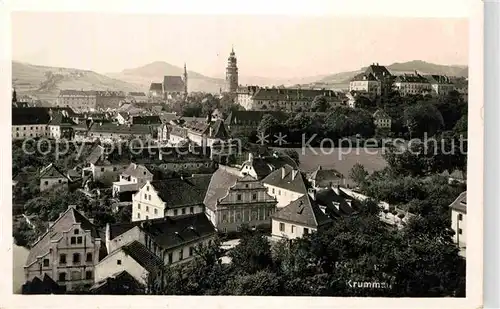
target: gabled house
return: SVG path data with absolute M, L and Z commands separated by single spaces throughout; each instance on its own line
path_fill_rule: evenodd
M 210 244 L 216 235 L 216 230 L 203 212 L 197 214 L 172 217 L 165 217 L 157 219 L 114 224 L 106 226 L 106 246 L 107 250 L 110 254 L 122 247 L 129 244 L 133 241 L 137 241 L 143 245 L 151 252 L 162 260 L 164 265 L 170 266 L 186 262 L 190 260 L 197 255 L 199 246 Z M 118 258 L 114 259 L 116 265 L 119 265 Z
M 51 163 L 46 167 L 41 170 L 39 175 L 40 181 L 40 192 L 50 189 L 54 187 L 59 187 L 67 189 L 69 181 L 67 174 L 58 169 L 56 166 Z
M 111 252 L 95 266 L 95 282 L 103 281 L 117 273 L 125 271 L 131 275 L 141 286 L 147 286 L 150 281 L 155 281 L 157 276 L 161 278 L 163 271 L 163 260 L 149 249 L 142 243 L 137 240 L 132 240 L 132 241 L 122 246 Z
M 323 212 L 333 219 L 333 218 L 344 217 L 352 215 L 358 212 L 359 208 L 359 202 L 343 192 L 339 186 L 335 186 L 333 187 L 327 188 L 319 190 L 313 189 L 309 189 L 309 194 L 317 204 Z
M 450 206 L 451 212 L 451 228 L 455 233 L 453 237 L 454 242 L 458 244 L 461 249 L 465 249 L 467 242 L 467 219 L 466 221 L 467 213 L 467 191 L 460 194 Z
M 268 193 L 277 200 L 277 207 L 281 208 L 286 206 L 304 195 L 308 192 L 303 176 L 299 170 L 289 165 L 285 165 L 279 169 L 274 171 L 262 180 L 263 185 L 268 189 Z
M 94 267 L 102 257 L 104 248 L 99 230 L 91 221 L 78 211 L 73 206 L 69 206 L 67 210 L 59 216 L 57 220 L 49 223 L 48 229 L 32 246 L 26 261 L 24 268 L 26 281 L 29 281 L 36 277 L 40 277 L 47 275 L 60 285 L 65 287 L 69 292 L 77 286 L 82 285 L 90 287 L 94 281 Z
M 279 239 L 283 238 L 290 239 L 299 238 L 328 226 L 332 221 L 321 209 L 317 202 L 315 201 L 314 196 L 310 196 L 309 194 L 304 194 L 304 195 L 288 204 L 288 205 L 278 210 L 272 217 L 272 237 Z
M 373 114 L 374 122 L 375 126 L 378 128 L 386 128 L 390 129 L 392 124 L 392 118 L 384 111 L 385 110 L 379 109 Z
M 199 176 L 175 178 L 157 181 L 147 181 L 141 188 L 132 198 L 132 221 L 136 221 L 190 214 L 202 213 L 205 211 L 204 200 L 211 179 L 211 175 L 199 175 Z
M 328 188 L 339 185 L 344 184 L 345 180 L 344 176 L 339 172 L 333 169 L 324 169 L 319 165 L 318 168 L 310 174 L 308 176 L 308 180 L 313 188 L 319 189 L 322 188 Z
M 138 191 L 147 181 L 153 181 L 153 175 L 145 166 L 136 164 L 137 163 L 132 163 L 121 173 L 119 181 L 113 183 L 113 195 L 115 196 L 121 193 L 133 191 L 134 192 Z
M 225 232 L 231 232 L 238 231 L 242 225 L 246 225 L 252 228 L 261 227 L 270 227 L 271 222 L 270 217 L 275 212 L 277 201 L 267 193 L 267 188 L 258 180 L 248 175 L 240 177 L 223 169 L 218 169 L 212 176 L 204 201 L 206 208 L 206 214 L 218 231 Z
M 240 176 L 249 175 L 257 179 L 262 180 L 271 173 L 285 165 L 291 166 L 298 169 L 298 166 L 294 160 L 288 156 L 284 155 L 280 155 L 276 153 L 272 155 L 264 156 L 255 156 L 251 151 L 248 155 L 248 160 L 242 163 L 240 170 Z

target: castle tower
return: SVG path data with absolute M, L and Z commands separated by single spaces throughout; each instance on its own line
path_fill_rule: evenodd
M 238 76 L 237 59 L 235 55 L 234 48 L 232 48 L 232 50 L 228 59 L 228 63 L 226 69 L 226 92 L 233 94 L 236 94 L 238 86 Z
M 184 95 L 187 96 L 188 92 L 188 75 L 186 65 L 186 63 L 184 63 L 184 71 L 183 75 L 184 85 Z

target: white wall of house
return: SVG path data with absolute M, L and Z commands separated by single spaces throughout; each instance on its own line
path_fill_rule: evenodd
M 136 193 L 132 196 L 132 221 L 137 221 L 149 219 L 162 218 L 165 216 L 165 203 L 161 199 L 156 191 L 149 181 Z
M 26 124 L 28 125 L 13 125 L 11 130 L 12 130 L 12 140 L 31 138 L 42 137 L 46 137 L 47 135 L 47 125 L 33 124 L 35 125 Z
M 459 244 L 460 247 L 466 247 L 467 239 L 467 227 L 466 214 L 460 211 L 453 209 L 451 211 L 451 226 L 455 234 L 453 237 L 454 242 Z
M 47 126 L 47 133 L 49 136 L 50 137 L 56 139 L 60 139 L 61 137 L 61 127 L 58 125 L 51 125 Z
M 94 180 L 98 180 L 104 176 L 104 174 L 113 175 L 114 177 L 118 177 L 118 175 L 122 173 L 129 165 L 129 163 L 125 164 L 110 165 L 102 166 L 91 164 L 91 168 Z
M 98 282 L 107 278 L 114 274 L 125 270 L 131 275 L 140 283 L 144 285 L 146 284 L 147 275 L 150 273 L 145 269 L 134 259 L 128 255 L 122 250 L 118 249 L 107 256 L 102 260 L 95 267 L 95 282 Z
M 269 185 L 270 184 L 263 183 L 263 184 L 267 189 L 268 187 L 268 194 L 276 198 L 277 202 L 278 202 L 276 207 L 281 208 L 286 206 L 297 199 L 303 196 L 305 194 L 292 191 L 278 187 Z
M 310 227 L 293 223 L 282 221 L 276 219 L 272 219 L 272 237 L 277 238 L 284 238 L 291 239 L 300 238 L 304 236 L 304 234 L 315 232 L 317 229 Z
M 165 211 L 165 216 L 175 216 L 189 214 L 194 214 L 201 213 L 205 211 L 205 209 L 203 205 L 193 205 L 191 206 L 180 207 L 174 208 L 170 208 Z
M 94 266 L 99 262 L 99 251 L 101 244 L 101 239 L 92 237 L 90 231 L 86 231 L 81 228 L 80 224 L 75 224 L 67 231 L 63 231 L 61 239 L 52 239 L 50 246 L 43 254 L 39 256 L 37 261 L 25 267 L 25 281 L 32 280 L 36 276 L 42 279 L 44 274 L 48 275 L 59 284 L 66 286 L 67 290 L 72 290 L 75 286 L 83 284 L 93 284 L 94 280 Z M 79 259 L 75 260 L 73 255 L 78 255 Z

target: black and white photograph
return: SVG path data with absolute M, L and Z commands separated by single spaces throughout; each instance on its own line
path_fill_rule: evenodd
M 370 298 L 470 298 L 470 260 L 482 246 L 482 200 L 471 198 L 472 190 L 482 190 L 482 169 L 471 172 L 471 141 L 483 133 L 471 128 L 471 110 L 477 115 L 481 102 L 468 93 L 475 77 L 470 68 L 471 17 L 467 16 L 438 17 L 347 15 L 227 14 L 184 14 L 45 10 L 10 12 L 11 85 L 5 85 L 10 97 L 10 137 L 2 147 L 11 149 L 11 194 L 1 200 L 13 206 L 2 222 L 12 228 L 12 238 L 5 234 L 12 258 L 12 293 L 18 295 L 73 295 L 76 304 L 79 296 L 288 296 Z M 1 177 L 9 177 L 7 165 Z M 475 147 L 477 157 L 483 149 Z

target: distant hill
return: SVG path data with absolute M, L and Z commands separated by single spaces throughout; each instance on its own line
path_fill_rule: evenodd
M 106 90 L 119 90 L 127 92 L 132 91 L 145 91 L 140 86 L 93 72 L 93 71 L 70 68 L 65 68 L 42 66 L 35 65 L 13 61 L 12 64 L 12 83 L 19 95 L 28 95 L 54 103 L 61 89 Z
M 418 60 L 411 61 L 402 63 L 394 63 L 390 65 L 386 65 L 387 69 L 392 73 L 390 74 L 398 75 L 406 73 L 414 73 L 415 70 L 422 74 L 438 74 L 451 76 L 468 77 L 468 67 L 459 65 L 440 65 Z M 319 79 L 315 82 L 309 84 L 304 86 L 310 86 L 321 85 L 332 88 L 337 88 L 340 86 L 343 88 L 348 88 L 349 82 L 354 76 L 366 70 L 366 67 L 356 71 L 342 72 L 329 75 Z
M 157 61 L 137 68 L 126 69 L 118 73 L 107 73 L 106 75 L 110 77 L 122 80 L 126 82 L 139 85 L 145 89 L 149 89 L 151 82 L 163 82 L 163 76 L 168 75 L 181 76 L 185 72 L 183 68 L 161 61 Z M 188 86 L 190 92 L 196 92 L 200 91 L 204 92 L 219 93 L 220 88 L 224 87 L 224 80 L 219 78 L 212 78 L 193 71 L 188 70 Z

